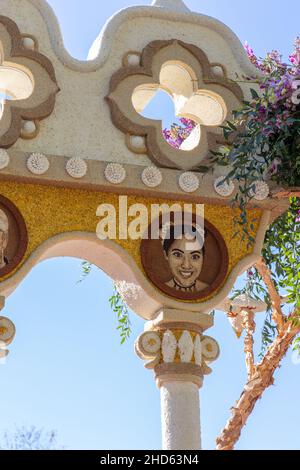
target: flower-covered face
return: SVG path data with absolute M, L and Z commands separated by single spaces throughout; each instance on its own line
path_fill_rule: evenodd
M 2 249 L 5 249 L 7 245 L 7 232 L 2 230 L 1 229 L 0 227 L 0 252 L 2 247 Z
M 0 227 L 0 269 L 4 267 L 6 264 L 4 254 L 5 256 L 5 250 L 7 246 L 8 242 L 8 232 L 1 229 L 1 225 Z
M 167 259 L 175 282 L 181 287 L 187 288 L 193 286 L 196 282 L 202 270 L 203 264 L 203 251 L 202 247 L 196 239 L 192 240 L 189 240 L 184 237 L 174 240 L 167 253 Z
M 0 269 L 5 264 L 4 261 L 4 252 L 7 246 L 8 242 L 8 220 L 5 214 L 1 209 L 0 211 Z

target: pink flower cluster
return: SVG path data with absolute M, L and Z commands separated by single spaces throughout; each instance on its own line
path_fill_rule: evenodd
M 264 76 L 260 83 L 260 87 L 262 94 L 259 107 L 257 111 L 254 115 L 253 120 L 261 126 L 263 135 L 270 137 L 279 131 L 285 131 L 294 124 L 293 118 L 297 108 L 294 102 L 293 97 L 295 90 L 295 81 L 300 79 L 300 37 L 295 40 L 293 51 L 289 57 L 290 63 L 287 64 L 282 61 L 282 57 L 278 51 L 273 51 L 267 54 L 266 59 L 258 59 L 253 50 L 246 41 L 245 48 L 251 62 L 262 72 Z M 190 119 L 180 118 L 180 124 L 173 124 L 170 129 L 163 129 L 163 135 L 167 142 L 173 147 L 179 149 L 182 144 L 191 133 L 197 124 Z M 257 109 L 257 100 L 253 100 L 252 106 Z M 277 168 L 274 168 L 275 173 Z
M 262 60 L 257 58 L 249 44 L 245 42 L 245 49 L 251 62 L 264 74 L 264 78 L 260 84 L 260 88 L 263 94 L 261 104 L 255 117 L 255 121 L 262 124 L 263 132 L 267 137 L 271 136 L 276 132 L 284 129 L 294 124 L 292 118 L 297 108 L 292 99 L 295 91 L 295 81 L 300 78 L 300 39 L 296 38 L 294 45 L 294 49 L 289 58 L 290 64 L 283 63 L 281 56 L 277 50 L 267 54 L 266 58 Z M 256 107 L 257 103 L 254 99 L 252 107 Z
M 183 118 L 179 118 L 180 124 L 172 124 L 170 129 L 163 129 L 163 135 L 166 141 L 173 147 L 179 149 L 184 141 L 187 139 L 197 124 L 193 121 L 189 119 Z
M 298 36 L 295 41 L 295 48 L 293 52 L 289 57 L 290 62 L 292 63 L 293 67 L 300 69 L 300 39 Z
M 298 199 L 298 203 L 297 204 L 299 208 L 297 211 L 296 216 L 296 220 L 295 218 L 296 223 L 300 223 L 300 199 Z

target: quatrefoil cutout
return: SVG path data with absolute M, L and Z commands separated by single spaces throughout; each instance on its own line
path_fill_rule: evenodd
M 136 135 L 145 138 L 145 151 L 155 164 L 162 167 L 186 169 L 192 169 L 204 163 L 208 157 L 210 150 L 216 150 L 224 141 L 221 126 L 226 120 L 230 119 L 232 110 L 238 108 L 243 98 L 243 94 L 239 85 L 228 79 L 224 67 L 219 64 L 210 64 L 207 57 L 198 47 L 175 40 L 169 41 L 155 41 L 146 46 L 141 55 L 141 65 L 126 65 L 112 76 L 110 84 L 110 92 L 107 99 L 110 106 L 113 123 L 128 136 Z M 198 124 L 179 150 L 172 147 L 165 141 L 162 132 L 163 125 L 161 119 L 150 119 L 141 114 L 159 90 L 165 91 L 173 100 L 176 116 L 190 119 Z M 215 71 L 217 65 L 221 71 L 221 75 Z
M 2 101 L 0 113 L 0 147 L 5 148 L 12 146 L 21 135 L 23 122 L 27 120 L 37 123 L 51 114 L 54 108 L 56 95 L 59 90 L 56 80 L 54 69 L 49 59 L 36 50 L 27 49 L 24 45 L 24 36 L 20 32 L 17 25 L 10 19 L 0 15 L 0 92 L 6 99 Z
M 148 86 L 141 86 L 134 90 L 132 98 L 133 105 L 137 112 L 146 118 L 162 121 L 162 127 L 165 129 L 169 126 L 164 124 L 165 120 L 169 123 L 182 126 L 178 118 L 185 118 L 192 122 L 194 127 L 185 132 L 185 136 L 180 138 L 180 143 L 177 143 L 176 147 L 187 152 L 194 149 L 199 143 L 201 138 L 201 126 L 212 127 L 220 126 L 224 121 L 226 114 L 226 106 L 223 99 L 218 95 L 209 93 L 205 90 L 199 90 L 190 97 L 185 99 L 181 96 L 177 95 L 175 96 L 162 85 L 156 86 L 153 84 L 150 90 Z M 145 107 L 140 106 L 144 103 L 144 97 L 147 97 L 147 103 Z M 149 101 L 150 91 L 152 96 Z M 158 118 L 163 114 L 163 119 Z

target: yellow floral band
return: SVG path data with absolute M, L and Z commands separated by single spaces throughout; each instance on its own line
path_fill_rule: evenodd
M 98 220 L 96 214 L 97 207 L 101 204 L 110 204 L 115 207 L 117 216 L 119 215 L 119 195 L 108 192 L 93 191 L 11 182 L 1 181 L 1 195 L 9 199 L 20 211 L 26 224 L 28 235 L 28 246 L 23 259 L 17 268 L 7 276 L 2 277 L 3 280 L 13 275 L 25 262 L 34 251 L 44 242 L 57 235 L 77 231 L 91 233 L 95 233 Z M 227 246 L 229 257 L 229 263 L 228 274 L 241 259 L 252 253 L 253 247 L 247 246 L 247 240 L 238 242 L 232 235 L 236 229 L 233 225 L 234 209 L 227 206 L 216 206 L 205 204 L 205 219 L 216 227 L 222 235 Z M 117 238 L 116 243 L 123 247 L 131 256 L 139 268 L 143 271 L 140 254 L 141 240 L 122 240 Z M 155 198 L 146 198 L 128 195 L 128 205 L 139 203 L 145 205 L 150 210 L 152 204 L 172 204 L 177 203 L 183 206 L 183 201 L 171 201 Z M 253 234 L 256 235 L 262 211 L 256 209 L 251 209 L 251 217 L 255 218 Z

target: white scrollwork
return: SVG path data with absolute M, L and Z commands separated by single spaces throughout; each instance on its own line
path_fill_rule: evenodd
M 188 331 L 185 330 L 182 334 L 178 342 L 179 353 L 181 362 L 184 363 L 188 363 L 192 361 L 192 359 L 194 351 L 194 346 L 193 341 L 191 335 Z
M 218 343 L 212 338 L 208 336 L 205 336 L 202 341 L 202 352 L 203 356 L 208 362 L 215 361 L 218 357 L 220 353 L 220 351 Z
M 169 330 L 168 330 L 164 333 L 163 337 L 162 346 L 162 354 L 164 363 L 170 363 L 174 362 L 177 348 L 177 341 L 175 335 Z
M 10 344 L 13 340 L 16 332 L 15 327 L 12 321 L 5 317 L 0 317 L 0 346 L 3 342 L 5 346 L 6 345 Z
M 155 331 L 148 331 L 139 336 L 139 337 L 135 343 L 135 350 L 137 354 L 141 359 L 146 360 L 151 360 L 144 366 L 149 369 L 153 369 L 159 362 L 161 357 L 161 338 L 159 333 Z
M 142 347 L 145 352 L 151 355 L 159 352 L 161 345 L 160 335 L 155 332 L 148 332 L 141 336 Z

